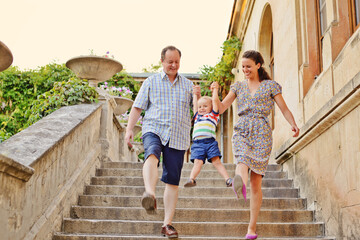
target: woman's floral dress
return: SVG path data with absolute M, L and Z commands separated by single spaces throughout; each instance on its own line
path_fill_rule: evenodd
M 234 127 L 234 131 L 232 139 L 233 151 L 235 158 L 238 163 L 242 163 L 246 165 L 257 174 L 264 175 L 267 167 L 272 148 L 272 131 L 268 117 L 274 104 L 274 96 L 281 93 L 281 86 L 276 82 L 272 80 L 263 80 L 254 95 L 252 97 L 246 80 L 240 82 L 236 82 L 231 86 L 230 90 L 236 94 L 238 109 L 239 120 Z

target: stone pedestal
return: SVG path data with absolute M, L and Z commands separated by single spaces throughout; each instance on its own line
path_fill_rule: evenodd
M 0 40 L 0 72 L 5 70 L 9 67 L 10 67 L 13 61 L 13 57 L 11 52 L 9 48 L 2 42 Z

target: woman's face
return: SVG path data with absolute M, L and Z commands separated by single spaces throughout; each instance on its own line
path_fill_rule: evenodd
M 260 67 L 261 66 L 260 63 L 256 64 L 254 63 L 256 62 L 251 59 L 247 58 L 242 58 L 242 70 L 244 74 L 246 79 L 255 79 L 259 77 L 258 72 L 258 70 Z

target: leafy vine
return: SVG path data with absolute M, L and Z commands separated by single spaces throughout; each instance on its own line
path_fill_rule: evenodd
M 218 82 L 220 86 L 221 97 L 223 98 L 227 95 L 230 86 L 234 79 L 234 75 L 230 72 L 234 66 L 235 59 L 237 58 L 240 51 L 242 45 L 239 39 L 235 35 L 229 39 L 225 41 L 222 46 L 223 54 L 220 61 L 214 66 L 205 65 L 200 69 L 201 73 L 201 79 L 207 80 L 205 84 L 204 82 L 202 88 L 203 90 L 202 95 L 211 95 L 210 90 L 208 90 L 209 85 L 213 82 Z

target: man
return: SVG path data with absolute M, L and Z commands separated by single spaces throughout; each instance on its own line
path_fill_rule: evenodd
M 185 151 L 189 148 L 190 142 L 191 117 L 190 110 L 192 100 L 193 82 L 178 74 L 180 63 L 181 54 L 180 50 L 173 46 L 168 46 L 161 51 L 161 60 L 163 68 L 163 72 L 152 75 L 144 81 L 131 110 L 126 131 L 125 139 L 128 145 L 132 147 L 133 132 L 132 130 L 138 119 L 142 110 L 145 110 L 145 115 L 142 127 L 143 141 L 145 152 L 143 170 L 143 175 L 145 190 L 142 199 L 142 205 L 149 214 L 154 213 L 156 206 L 155 190 L 158 178 L 158 169 L 161 152 L 163 157 L 162 163 L 163 167 L 163 172 L 161 180 L 165 183 L 164 200 L 164 210 L 165 214 L 161 234 L 170 238 L 175 238 L 179 236 L 176 230 L 172 225 L 172 222 L 178 198 L 178 189 L 184 158 Z M 200 87 L 196 87 L 195 91 L 197 95 L 200 95 Z

